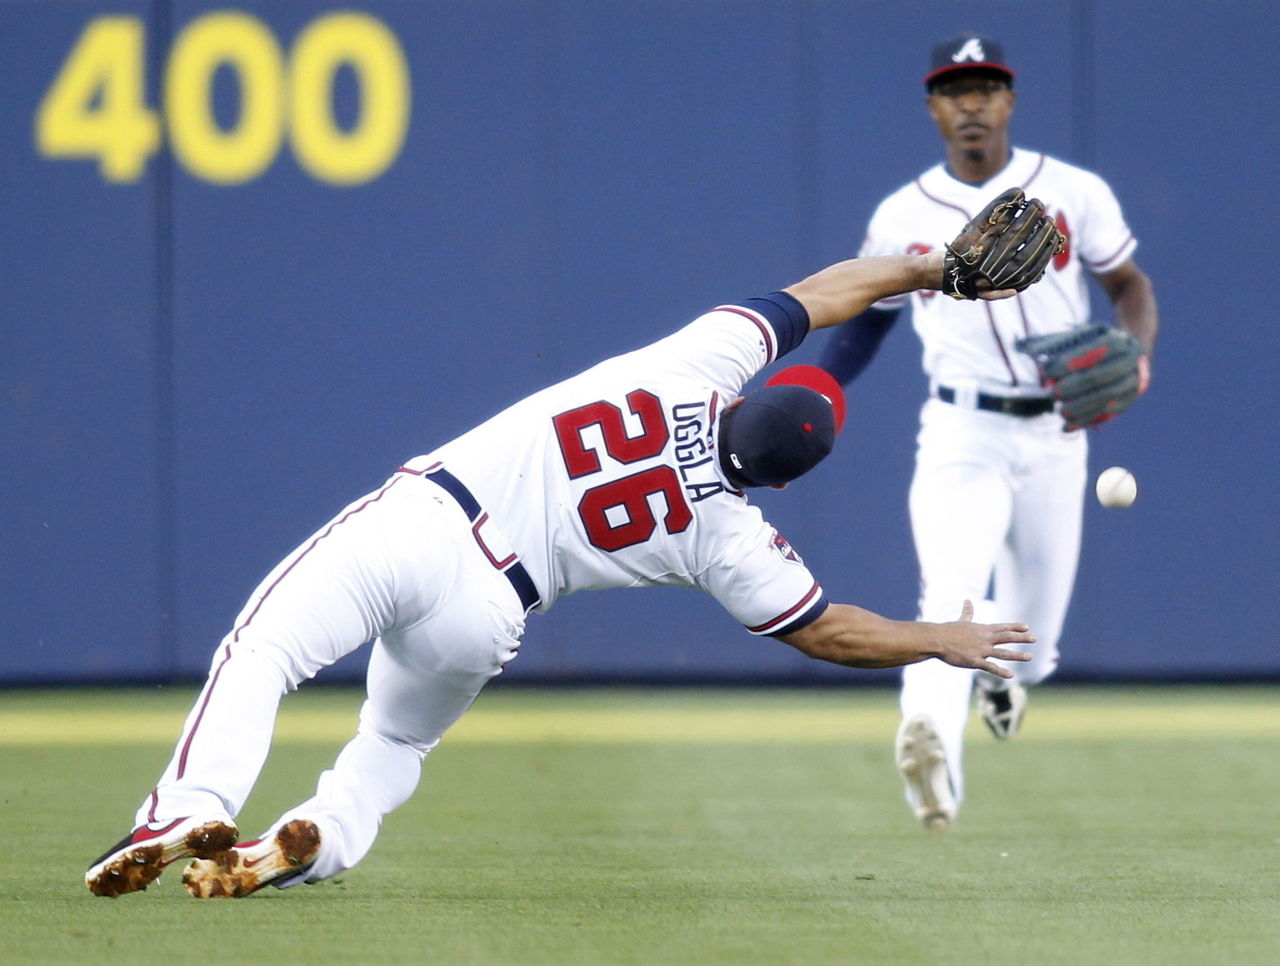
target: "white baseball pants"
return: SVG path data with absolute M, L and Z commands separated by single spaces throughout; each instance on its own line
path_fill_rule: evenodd
M 1087 442 L 1083 432 L 1064 433 L 1060 417 L 1054 414 L 1025 418 L 960 407 L 931 397 L 923 407 L 909 507 L 921 577 L 920 620 L 942 622 L 957 620 L 965 598 L 974 602 L 976 622 L 1026 621 L 1038 642 L 1025 648 L 1034 656 L 1030 663 L 1008 663 L 1019 681 L 1029 685 L 1043 681 L 1057 666 L 1059 641 L 1077 569 L 1087 471 Z M 963 798 L 962 746 L 975 673 L 934 659 L 904 667 L 900 704 L 904 720 L 921 713 L 931 716 L 945 748 L 957 802 Z
M 468 517 L 450 495 L 430 480 L 402 473 L 348 507 L 280 563 L 258 587 L 215 654 L 208 679 L 185 724 L 173 758 L 137 814 L 136 825 L 194 815 L 236 817 L 256 782 L 268 751 L 281 696 L 371 639 L 375 639 L 357 733 L 319 780 L 315 795 L 280 818 L 270 831 L 294 817 L 312 818 L 322 832 L 322 848 L 305 881 L 320 881 L 356 864 L 371 848 L 383 816 L 407 800 L 418 783 L 422 760 L 518 649 L 526 614 L 514 588 L 477 546 Z

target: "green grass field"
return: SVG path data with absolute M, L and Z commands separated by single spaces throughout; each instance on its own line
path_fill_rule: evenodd
M 1 963 L 122 964 L 653 964 L 1269 964 L 1280 962 L 1280 691 L 1261 688 L 1085 689 L 1054 685 L 1034 693 L 1024 733 L 998 744 L 974 721 L 970 734 L 969 798 L 957 824 L 943 836 L 920 831 L 903 805 L 891 754 L 896 698 L 893 691 L 536 691 L 496 686 L 488 691 L 429 759 L 416 797 L 389 818 L 370 857 L 336 881 L 238 900 L 194 901 L 182 890 L 176 866 L 147 892 L 111 900 L 93 898 L 82 885 L 83 867 L 128 830 L 134 808 L 161 770 L 195 690 L 0 692 L 0 893 Z M 246 838 L 307 794 L 354 726 L 358 692 L 320 687 L 286 699 L 271 760 L 240 822 Z

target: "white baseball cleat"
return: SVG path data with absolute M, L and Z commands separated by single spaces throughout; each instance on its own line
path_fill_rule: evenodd
M 948 828 L 954 819 L 958 807 L 952 787 L 943 746 L 931 719 L 926 715 L 919 715 L 904 720 L 898 731 L 895 747 L 897 765 L 906 787 L 907 798 L 921 824 L 930 831 L 942 831 Z
M 1001 687 L 989 688 L 980 683 L 975 688 L 978 708 L 984 722 L 995 737 L 1002 740 L 1012 738 L 1018 733 L 1027 703 L 1027 695 L 1025 687 L 1016 681 L 1006 681 L 1001 679 Z
M 228 820 L 196 816 L 143 825 L 134 830 L 93 863 L 85 874 L 86 887 L 95 895 L 114 898 L 127 893 L 144 890 L 159 877 L 165 866 L 179 859 L 208 856 L 232 847 L 238 834 L 236 826 Z
M 283 825 L 269 838 L 236 844 L 223 851 L 191 863 L 183 873 L 183 884 L 189 893 L 198 898 L 236 898 L 246 896 L 274 882 L 303 872 L 314 863 L 320 849 L 321 835 L 316 825 L 311 820 L 295 819 Z

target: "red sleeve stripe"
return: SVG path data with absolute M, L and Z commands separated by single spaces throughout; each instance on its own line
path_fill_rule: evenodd
M 1107 257 L 1099 261 L 1086 263 L 1091 270 L 1096 272 L 1100 271 L 1104 271 L 1113 266 L 1110 263 L 1117 261 L 1119 256 L 1123 254 L 1130 245 L 1135 244 L 1133 234 L 1128 233 L 1121 245 Z
M 765 343 L 766 357 L 766 364 L 776 360 L 776 337 L 771 326 L 763 317 L 740 306 L 728 305 L 720 305 L 713 311 L 723 311 L 737 314 L 752 321 L 759 330 Z
M 746 627 L 750 632 L 756 634 L 767 634 L 771 629 L 786 623 L 807 607 L 821 592 L 821 586 L 815 581 L 810 589 L 800 601 L 791 608 L 782 614 L 760 625 Z

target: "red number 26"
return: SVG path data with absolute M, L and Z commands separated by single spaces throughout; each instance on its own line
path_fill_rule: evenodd
M 663 494 L 668 509 L 662 521 L 667 533 L 682 533 L 692 521 L 692 516 L 673 467 L 661 464 L 587 490 L 579 503 L 578 512 L 591 543 L 604 551 L 615 551 L 644 542 L 652 536 L 658 524 L 648 500 L 651 495 Z M 647 390 L 634 390 L 625 397 L 630 411 L 639 419 L 642 431 L 639 436 L 629 437 L 620 408 L 602 400 L 557 415 L 552 421 L 569 476 L 574 479 L 602 471 L 599 453 L 583 444 L 582 431 L 589 426 L 599 426 L 607 456 L 626 465 L 659 455 L 670 437 L 659 399 Z M 609 521 L 606 511 L 621 506 L 627 519 L 616 526 Z

